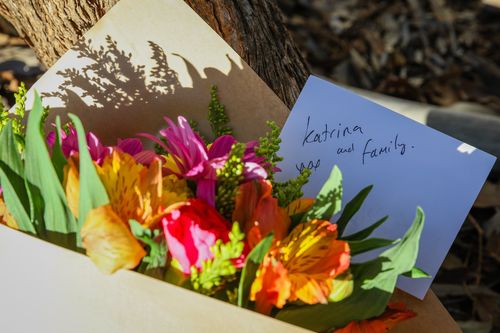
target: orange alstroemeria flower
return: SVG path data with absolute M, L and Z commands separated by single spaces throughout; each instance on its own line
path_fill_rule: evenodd
M 266 256 L 258 271 L 257 276 L 252 285 L 249 299 L 256 301 L 256 310 L 267 315 L 274 306 L 281 308 L 285 303 L 299 300 L 307 304 L 326 303 L 332 290 L 335 277 L 347 271 L 350 264 L 350 251 L 348 243 L 337 239 L 337 226 L 328 221 L 315 220 L 298 225 L 285 239 L 276 243 Z
M 138 265 L 142 257 L 146 254 L 141 244 L 134 237 L 129 228 L 129 220 L 133 219 L 139 222 L 145 228 L 152 228 L 156 227 L 168 206 L 174 203 L 184 201 L 188 198 L 190 192 L 185 181 L 179 179 L 173 175 L 162 177 L 162 171 L 161 160 L 156 159 L 148 167 L 139 163 L 130 155 L 119 151 L 114 152 L 105 158 L 101 166 L 96 165 L 96 169 L 109 197 L 110 203 L 90 211 L 86 218 L 81 231 L 83 245 L 92 261 L 105 273 L 112 273 L 121 268 L 130 269 Z M 74 214 L 78 215 L 79 179 L 77 164 L 71 157 L 66 168 L 64 184 L 69 206 Z
M 255 180 L 244 183 L 240 186 L 236 197 L 235 207 L 232 218 L 235 221 L 239 222 L 243 230 L 247 236 L 247 240 L 250 248 L 254 247 L 267 235 L 272 232 L 274 233 L 274 240 L 282 240 L 286 235 L 291 222 L 290 216 L 308 210 L 314 201 L 313 199 L 300 199 L 293 202 L 286 208 L 280 207 L 277 199 L 272 196 L 272 186 L 270 182 L 266 180 Z
M 371 319 L 359 321 L 353 321 L 343 328 L 337 329 L 333 333 L 383 333 L 387 332 L 397 325 L 401 321 L 409 319 L 416 316 L 416 313 L 410 310 L 407 310 L 406 305 L 402 303 L 389 303 L 386 311 L 379 317 Z

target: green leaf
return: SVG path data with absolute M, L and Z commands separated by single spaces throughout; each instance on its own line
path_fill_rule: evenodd
M 12 126 L 12 122 L 10 122 L 2 129 L 0 136 L 1 147 L 0 152 L 0 159 L 10 170 L 18 175 L 23 175 L 24 172 L 21 157 L 18 151 Z
M 424 223 L 424 213 L 418 206 L 416 217 L 412 225 L 399 243 L 393 247 L 385 251 L 377 258 L 362 264 L 351 264 L 351 271 L 354 277 L 354 289 L 351 296 L 337 303 L 330 303 L 325 305 L 291 306 L 278 312 L 275 318 L 315 331 L 324 331 L 344 326 L 352 320 L 362 320 L 378 316 L 384 312 L 395 287 L 398 276 L 411 270 L 414 266 L 418 253 L 419 241 Z
M 249 254 L 246 260 L 245 265 L 242 271 L 238 291 L 238 296 L 237 305 L 241 307 L 248 307 L 248 302 L 249 294 L 251 286 L 255 278 L 257 271 L 265 256 L 268 252 L 271 246 L 273 241 L 274 235 L 271 233 L 259 242 L 252 250 Z
M 61 132 L 61 121 L 59 116 L 57 116 L 56 121 L 56 139 L 54 145 L 52 149 L 52 162 L 59 179 L 62 184 L 64 177 L 64 168 L 67 163 L 67 161 L 62 150 L 61 145 L 62 143 L 60 134 Z
M 0 183 L 3 188 L 3 195 L 7 208 L 11 214 L 21 230 L 29 233 L 36 234 L 36 229 L 30 218 L 30 203 L 24 180 L 24 172 L 20 154 L 17 148 L 16 140 L 10 120 L 3 128 L 0 134 L 0 141 L 1 145 L 0 154 Z
M 417 267 L 413 267 L 410 271 L 403 273 L 404 276 L 415 279 L 420 278 L 429 278 L 432 276 L 430 275 L 421 269 Z
M 362 240 L 370 236 L 374 230 L 375 230 L 381 225 L 388 219 L 387 215 L 370 226 L 355 233 L 348 236 L 342 237 L 341 239 L 349 241 L 352 240 L 352 241 L 357 240 Z
M 351 252 L 351 256 L 353 256 L 370 251 L 376 249 L 384 247 L 398 243 L 401 240 L 392 240 L 377 238 L 372 238 L 356 241 L 349 241 L 350 250 Z
M 333 287 L 329 296 L 328 297 L 328 301 L 332 303 L 341 301 L 345 299 L 351 295 L 353 291 L 354 282 L 352 276 L 353 275 L 349 272 L 336 277 L 332 282 Z
M 303 217 L 303 221 L 310 221 L 314 219 L 329 220 L 331 219 L 333 215 L 339 212 L 341 208 L 342 192 L 343 194 L 342 183 L 342 175 L 338 167 L 335 165 L 332 170 L 328 179 L 323 186 L 320 191 L 313 206 L 311 208 Z
M 0 181 L 3 191 L 3 197 L 8 210 L 16 222 L 20 230 L 36 235 L 37 233 L 28 213 L 29 209 L 29 200 L 27 195 L 24 181 L 22 177 L 15 173 L 2 161 L 0 163 Z
M 85 131 L 79 118 L 73 114 L 69 114 L 77 133 L 79 150 L 79 167 L 80 179 L 85 180 L 80 182 L 79 209 L 79 215 L 78 222 L 80 230 L 84 223 L 87 215 L 91 210 L 99 207 L 108 204 L 109 200 L 107 192 L 98 175 L 94 164 L 88 150 L 88 146 L 85 135 Z M 80 237 L 78 240 L 80 245 L 81 240 Z
M 135 238 L 142 240 L 142 238 L 150 239 L 151 238 L 152 234 L 151 230 L 143 227 L 142 226 L 139 222 L 133 219 L 129 219 L 129 224 L 131 231 Z
M 352 217 L 356 214 L 362 205 L 364 201 L 372 189 L 374 185 L 370 185 L 362 190 L 348 203 L 346 205 L 341 216 L 337 222 L 339 237 L 343 234 L 344 231 Z
M 138 221 L 131 219 L 129 222 L 130 229 L 135 238 L 145 243 L 149 248 L 148 254 L 142 259 L 142 263 L 139 269 L 139 271 L 148 275 L 155 275 L 153 276 L 163 275 L 163 268 L 165 267 L 166 263 L 168 249 L 164 237 L 159 237 L 161 231 L 157 229 L 153 231 L 147 228 L 144 228 Z M 160 238 L 160 242 L 155 240 Z
M 38 199 L 38 192 L 43 199 L 43 224 L 46 230 L 59 233 L 66 234 L 78 232 L 76 221 L 71 211 L 68 206 L 65 194 L 56 172 L 54 169 L 46 144 L 45 137 L 42 130 L 42 118 L 44 110 L 42 106 L 41 98 L 36 92 L 34 105 L 29 115 L 26 133 L 25 164 L 25 177 L 29 185 L 29 191 L 32 193 L 31 198 L 36 200 L 36 209 L 39 210 L 41 205 Z

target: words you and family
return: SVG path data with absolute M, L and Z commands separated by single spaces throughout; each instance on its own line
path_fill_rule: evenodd
M 338 123 L 333 126 L 329 123 L 325 122 L 318 126 L 312 126 L 311 116 L 308 116 L 301 142 L 302 147 L 330 143 L 332 146 L 323 152 L 330 154 L 333 153 L 339 156 L 354 154 L 358 156 L 361 164 L 366 165 L 372 160 L 379 159 L 389 155 L 395 154 L 399 156 L 404 156 L 408 153 L 409 149 L 415 149 L 414 145 L 408 143 L 404 141 L 399 133 L 395 133 L 383 141 L 374 138 L 367 134 L 368 130 L 364 126 L 357 124 L 346 124 Z M 300 173 L 306 168 L 316 171 L 321 166 L 321 157 L 313 160 L 303 161 L 296 164 L 296 168 Z

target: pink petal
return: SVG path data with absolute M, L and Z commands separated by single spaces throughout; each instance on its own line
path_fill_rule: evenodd
M 250 162 L 246 162 L 244 165 L 244 179 L 248 181 L 248 180 L 261 179 L 266 179 L 267 177 L 267 173 L 265 169 L 260 165 L 256 163 Z
M 152 163 L 158 156 L 155 152 L 149 150 L 145 150 L 138 153 L 133 156 L 137 163 L 142 163 L 140 164 L 148 165 Z

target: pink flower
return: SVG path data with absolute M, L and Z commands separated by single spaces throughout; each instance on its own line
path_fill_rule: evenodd
M 141 163 L 142 164 L 147 165 L 151 164 L 154 159 L 159 156 L 153 151 L 149 150 L 145 150 L 142 143 L 140 139 L 134 138 L 129 138 L 125 139 L 119 139 L 117 146 L 113 148 L 133 156 L 137 163 Z
M 139 139 L 135 138 L 124 139 L 124 140 L 119 139 L 117 146 L 113 147 L 109 146 L 104 146 L 96 135 L 89 131 L 86 135 L 87 144 L 92 160 L 101 165 L 105 157 L 111 154 L 115 149 L 133 156 L 138 163 L 148 165 L 158 156 L 152 151 L 143 149 L 143 144 Z M 72 125 L 68 125 L 68 131 L 61 131 L 61 148 L 64 155 L 67 158 L 76 154 L 79 152 L 78 141 L 76 130 Z M 47 136 L 46 140 L 50 150 L 52 150 L 56 139 L 56 135 L 55 131 L 51 131 Z
M 184 274 L 191 275 L 191 267 L 201 268 L 204 261 L 212 259 L 215 255 L 211 252 L 211 248 L 219 238 L 225 243 L 229 241 L 230 224 L 212 207 L 203 201 L 196 199 L 192 199 L 188 201 L 177 205 L 170 206 L 168 214 L 162 218 L 162 223 L 169 251 L 171 255 L 179 264 Z
M 112 147 L 105 147 L 100 141 L 94 133 L 88 132 L 86 136 L 89 152 L 93 160 L 100 164 L 101 164 L 104 158 L 109 155 L 112 151 Z M 78 145 L 78 141 L 76 129 L 71 125 L 68 126 L 68 131 L 61 131 L 61 148 L 64 155 L 67 158 L 74 155 L 78 153 L 79 149 Z M 52 151 L 56 138 L 56 134 L 54 130 L 47 135 L 47 142 L 50 149 Z
M 182 176 L 197 183 L 197 198 L 202 199 L 209 203 L 211 206 L 215 206 L 216 170 L 223 167 L 228 157 L 232 147 L 237 141 L 231 135 L 225 135 L 217 138 L 208 149 L 201 138 L 193 131 L 188 122 L 184 117 L 178 116 L 178 126 L 173 121 L 166 117 L 167 127 L 159 132 L 166 139 L 166 143 L 149 134 L 140 134 L 150 139 L 162 146 L 173 159 Z M 265 163 L 265 159 L 256 156 L 254 149 L 257 142 L 249 142 L 247 146 L 243 159 L 244 163 L 244 177 L 245 181 L 256 179 L 264 179 L 268 176 L 263 166 Z

